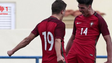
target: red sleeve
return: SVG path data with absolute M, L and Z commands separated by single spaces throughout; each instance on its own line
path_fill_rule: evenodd
M 38 29 L 38 25 L 32 30 L 31 34 L 32 33 L 37 36 L 39 35 Z
M 63 40 L 65 33 L 65 24 L 63 23 L 61 23 L 57 25 L 54 33 L 55 34 L 55 38 L 59 38 Z
M 101 32 L 103 36 L 108 35 L 110 34 L 108 28 L 106 21 L 99 15 L 97 15 L 99 22 L 99 26 L 100 34 Z

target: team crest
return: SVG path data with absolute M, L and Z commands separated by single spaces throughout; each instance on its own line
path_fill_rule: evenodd
M 90 27 L 92 27 L 94 23 L 92 21 L 90 24 Z

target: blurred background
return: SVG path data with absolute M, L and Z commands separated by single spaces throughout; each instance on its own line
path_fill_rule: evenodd
M 56 0 L 0 0 L 0 56 L 8 56 L 7 53 L 7 51 L 12 49 L 13 48 L 21 41 L 27 36 L 29 35 L 32 30 L 33 30 L 36 25 L 44 19 L 49 17 L 51 14 L 51 4 Z M 107 23 L 110 31 L 111 37 L 112 35 L 112 27 L 111 23 L 112 19 L 112 3 L 111 5 L 112 0 L 94 0 L 92 6 L 94 10 L 100 13 Z M 27 46 L 25 48 L 21 49 L 14 54 L 13 56 L 42 56 L 41 43 L 40 37 L 37 37 Z M 73 24 L 73 20 L 74 20 L 76 15 L 68 15 L 64 17 L 63 22 L 65 22 L 66 26 L 65 44 L 65 47 L 72 33 Z M 97 55 L 102 55 L 106 56 L 107 55 L 106 48 L 106 44 L 102 36 L 101 34 L 98 42 L 96 46 L 97 50 Z M 35 60 L 33 59 L 0 59 L 0 62 L 5 63 L 35 63 Z M 68 10 L 77 11 L 78 9 L 78 2 L 77 4 L 76 0 L 62 0 L 65 1 L 67 3 L 67 7 L 66 10 Z M 107 60 L 105 59 L 96 59 L 96 63 L 103 63 Z M 41 59 L 40 62 L 41 63 Z

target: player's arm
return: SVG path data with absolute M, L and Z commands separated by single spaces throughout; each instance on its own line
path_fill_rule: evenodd
M 107 53 L 108 59 L 107 57 L 107 62 L 105 63 L 112 63 L 111 60 L 112 62 L 112 43 L 109 31 L 108 26 L 106 22 L 102 17 L 98 16 L 99 18 L 99 29 L 103 36 L 106 42 Z
M 63 61 L 64 63 L 65 61 L 66 60 L 62 57 L 61 52 L 61 39 L 55 39 L 55 47 L 57 58 L 57 62 Z
M 75 36 L 76 35 L 72 34 L 67 44 L 66 49 L 66 53 L 67 55 L 72 45 L 73 41 L 75 37 Z
M 72 45 L 74 38 L 75 40 L 76 28 L 75 21 L 77 17 L 76 17 L 74 21 L 73 29 L 72 34 L 67 44 L 66 49 L 66 53 L 67 55 Z
M 104 38 L 106 42 L 107 48 L 107 58 L 108 56 L 107 61 L 106 63 L 112 63 L 112 43 L 110 35 L 105 35 Z
M 35 36 L 32 32 L 28 37 L 24 38 L 16 47 L 6 53 L 10 56 L 20 49 L 24 47 L 30 43 L 35 37 Z

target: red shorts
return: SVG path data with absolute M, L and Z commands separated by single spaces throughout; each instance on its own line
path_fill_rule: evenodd
M 95 63 L 95 61 L 87 57 L 86 57 L 79 55 L 72 55 L 68 54 L 67 59 L 68 63 Z

